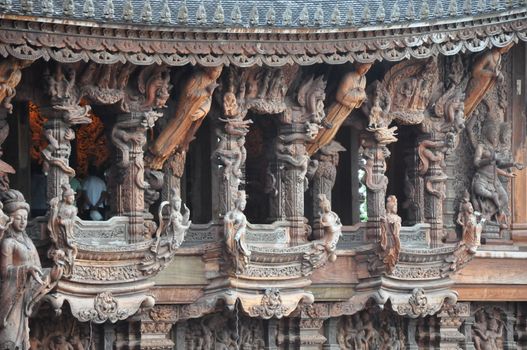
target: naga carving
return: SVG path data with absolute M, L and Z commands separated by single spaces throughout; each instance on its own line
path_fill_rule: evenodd
M 307 151 L 309 155 L 313 155 L 316 151 L 329 144 L 333 139 L 337 133 L 345 119 L 349 116 L 353 109 L 359 108 L 366 97 L 365 89 L 366 85 L 366 74 L 373 64 L 363 64 L 359 63 L 355 65 L 355 70 L 346 74 L 342 79 L 336 93 L 336 101 L 330 106 L 326 116 L 322 121 L 322 128 L 318 133 L 314 140 L 307 146 Z
M 200 68 L 185 85 L 180 94 L 180 99 L 176 110 L 173 117 L 168 121 L 167 125 L 149 148 L 148 166 L 153 169 L 161 169 L 165 161 L 172 153 L 186 151 L 196 132 L 211 108 L 213 92 L 218 85 L 217 81 L 220 76 L 222 71 L 222 66 L 211 68 Z

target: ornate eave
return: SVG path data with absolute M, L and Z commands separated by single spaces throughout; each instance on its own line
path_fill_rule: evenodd
M 5 14 L 0 14 L 0 56 L 12 56 L 24 60 L 51 59 L 65 63 L 91 60 L 103 64 L 131 62 L 138 65 L 165 64 L 171 66 L 180 66 L 188 64 L 208 66 L 233 65 L 244 67 L 256 65 L 281 66 L 288 64 L 310 65 L 318 63 L 339 64 L 350 62 L 399 61 L 411 57 L 419 59 L 439 55 L 454 55 L 460 52 L 478 52 L 487 48 L 502 47 L 519 40 L 527 41 L 527 8 L 521 8 L 485 15 L 430 21 L 365 26 L 358 28 L 249 28 L 227 27 L 212 28 L 145 25 L 131 23 L 119 24 L 90 21 Z

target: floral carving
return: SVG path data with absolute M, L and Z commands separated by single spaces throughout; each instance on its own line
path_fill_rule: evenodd
M 252 313 L 256 315 L 265 319 L 272 318 L 270 317 L 282 318 L 287 311 L 287 307 L 283 305 L 279 289 L 275 288 L 267 288 L 264 292 L 261 300 L 260 305 L 252 307 Z
M 113 323 L 127 318 L 130 314 L 129 310 L 120 309 L 117 300 L 113 296 L 111 292 L 107 291 L 99 294 L 94 298 L 93 308 L 81 310 L 78 315 L 78 319 L 83 322 L 90 321 L 97 323 L 102 323 L 108 320 Z

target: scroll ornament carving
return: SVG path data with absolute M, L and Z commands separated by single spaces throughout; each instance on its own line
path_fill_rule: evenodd
M 288 308 L 282 304 L 282 301 L 279 288 L 267 288 L 264 292 L 260 304 L 252 307 L 251 313 L 256 316 L 268 319 L 273 317 L 280 318 L 287 314 Z
M 308 155 L 313 155 L 316 151 L 329 144 L 334 138 L 340 127 L 344 121 L 349 115 L 354 108 L 359 108 L 366 97 L 365 89 L 366 85 L 366 74 L 373 64 L 362 64 L 358 63 L 355 67 L 355 70 L 345 75 L 340 82 L 336 95 L 336 101 L 330 106 L 327 114 L 322 121 L 322 128 L 318 133 L 314 140 L 308 145 L 307 149 Z
M 186 151 L 196 132 L 211 108 L 213 92 L 218 85 L 217 81 L 220 76 L 222 71 L 222 66 L 211 68 L 200 68 L 190 79 L 185 85 L 180 95 L 181 100 L 173 117 L 168 121 L 167 125 L 149 148 L 150 155 L 147 158 L 147 163 L 150 168 L 158 170 L 161 169 L 164 163 L 169 156 L 175 152 L 181 152 Z
M 411 295 L 408 300 L 408 304 L 398 305 L 397 308 L 397 312 L 402 315 L 408 315 L 414 318 L 418 317 L 422 317 L 433 314 L 438 308 L 428 303 L 428 298 L 425 294 L 425 291 L 421 288 L 414 288 Z
M 386 268 L 386 273 L 389 274 L 393 271 L 398 261 L 401 248 L 400 237 L 401 219 L 397 214 L 397 198 L 392 195 L 387 197 L 386 206 L 386 215 L 381 220 L 381 230 L 380 243 L 379 245 L 382 252 L 381 255 Z
M 75 221 L 77 217 L 77 209 L 74 204 L 75 202 L 75 193 L 67 183 L 62 186 L 62 193 L 61 198 L 57 197 L 53 198 L 50 202 L 50 213 L 47 227 L 52 245 L 48 253 L 50 257 L 59 250 L 65 252 L 63 271 L 63 278 L 71 278 L 73 273 L 74 263 L 78 250 L 77 246 L 75 242 L 74 231 Z
M 230 263 L 235 274 L 243 273 L 247 268 L 251 254 L 246 242 L 247 219 L 243 213 L 246 205 L 246 196 L 245 191 L 238 191 L 235 200 L 235 207 L 224 216 L 224 232 L 226 251 Z
M 108 320 L 113 323 L 117 322 L 119 320 L 123 320 L 130 316 L 130 311 L 128 310 L 119 308 L 117 300 L 115 299 L 110 291 L 99 293 L 94 299 L 93 308 L 80 310 L 77 317 L 82 322 L 92 321 L 96 323 L 102 323 Z
M 37 251 L 33 243 L 26 233 L 27 220 L 29 211 L 29 206 L 20 192 L 15 190 L 9 190 L 1 194 L 2 203 L 0 207 L 0 243 L 2 254 L 0 258 L 0 275 L 2 286 L 0 293 L 0 348 L 11 348 L 30 349 L 28 319 L 32 312 L 35 305 L 56 285 L 62 274 L 62 268 L 60 262 L 55 259 L 53 269 L 42 269 Z M 64 257 L 64 251 L 55 251 L 54 257 Z M 3 213 L 2 208 L 6 211 L 7 215 Z
M 21 70 L 29 66 L 32 62 L 30 61 L 18 60 L 12 57 L 1 61 L 0 64 L 0 105 L 8 111 L 8 113 L 12 113 L 13 107 L 11 103 L 16 94 L 16 88 L 22 78 L 22 74 Z

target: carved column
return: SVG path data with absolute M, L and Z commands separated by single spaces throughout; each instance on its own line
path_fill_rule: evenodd
M 465 337 L 459 330 L 465 319 L 470 316 L 470 303 L 456 303 L 458 304 L 445 306 L 438 315 L 440 322 L 440 343 L 439 348 L 442 350 L 455 350 L 459 349 L 459 345 L 465 341 Z
M 313 200 L 311 201 L 313 217 L 313 238 L 321 238 L 322 234 L 319 222 L 320 218 L 319 205 L 317 198 L 318 194 L 324 194 L 331 204 L 331 199 L 332 189 L 335 183 L 337 168 L 339 161 L 339 152 L 345 151 L 345 148 L 341 146 L 338 142 L 333 141 L 323 147 L 315 154 L 314 158 L 317 164 L 316 169 L 311 179 L 312 183 L 310 187 L 311 191 L 311 196 Z
M 175 189 L 175 194 L 181 198 L 181 179 L 183 175 L 185 167 L 186 155 L 186 151 L 180 151 L 182 152 L 177 152 L 170 156 L 164 164 L 163 167 L 164 179 L 161 196 L 162 200 L 166 200 L 170 201 L 170 194 L 172 189 Z
M 335 317 L 325 320 L 324 327 L 324 334 L 326 341 L 323 346 L 322 350 L 339 350 L 341 349 L 338 343 L 337 337 L 338 329 L 338 323 L 339 319 Z
M 417 319 L 409 319 L 408 322 L 407 330 L 406 335 L 406 345 L 408 350 L 419 350 L 418 345 L 416 341 L 416 337 Z

